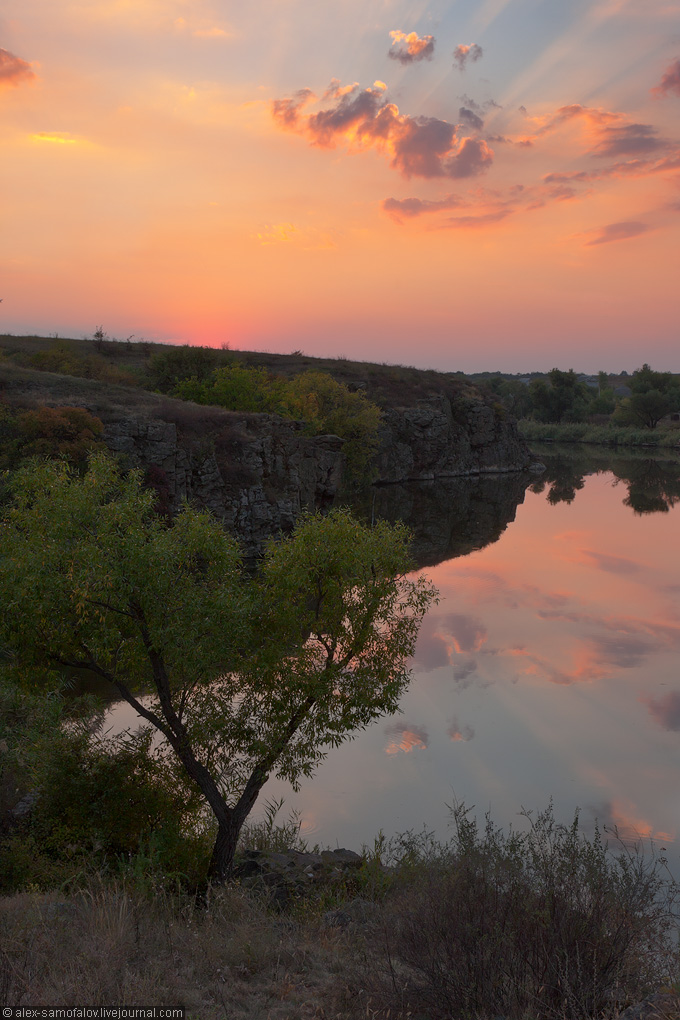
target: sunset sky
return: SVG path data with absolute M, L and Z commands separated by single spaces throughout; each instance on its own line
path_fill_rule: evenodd
M 101 325 L 112 336 L 334 356 L 464 371 L 551 369 L 631 371 L 644 362 L 680 373 L 680 0 L 342 0 L 249 0 L 5 0 L 0 17 L 0 298 L 0 332 L 85 336 Z

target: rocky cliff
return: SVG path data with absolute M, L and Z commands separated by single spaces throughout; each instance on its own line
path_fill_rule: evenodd
M 340 484 L 342 472 L 342 440 L 333 436 L 311 437 L 304 434 L 301 424 L 268 415 L 236 416 L 225 412 L 221 420 L 213 421 L 202 441 L 187 435 L 175 423 L 134 417 L 107 423 L 104 440 L 111 450 L 124 454 L 127 462 L 144 470 L 150 483 L 157 489 L 162 506 L 171 512 L 178 510 L 184 500 L 189 500 L 210 510 L 238 535 L 247 548 L 259 548 L 274 532 L 290 530 L 301 511 L 319 509 L 330 505 Z
M 192 418 L 188 405 L 180 405 L 173 422 L 132 415 L 106 422 L 105 440 L 110 449 L 125 456 L 129 464 L 141 467 L 158 492 L 162 508 L 174 513 L 185 499 L 209 509 L 237 534 L 248 549 L 256 552 L 272 533 L 290 530 L 301 510 L 325 508 L 332 503 L 342 482 L 342 440 L 334 436 L 307 436 L 301 424 L 270 415 L 240 415 L 213 408 L 204 420 Z M 500 420 L 492 409 L 480 401 L 452 402 L 447 397 L 435 397 L 406 408 L 385 411 L 376 463 L 379 483 L 394 483 L 412 479 L 434 479 L 499 472 L 521 472 L 532 460 L 513 423 Z M 402 507 L 396 515 L 422 529 L 420 518 L 431 521 L 437 536 L 429 540 L 423 533 L 422 563 L 435 561 L 434 546 L 444 554 L 451 547 L 451 534 L 460 524 L 442 524 L 440 500 L 433 495 L 413 501 L 413 496 L 403 494 L 389 502 Z M 528 481 L 519 478 L 512 494 L 500 510 L 491 487 L 477 487 L 480 503 L 490 509 L 494 521 L 481 531 L 489 535 L 509 521 Z M 451 505 L 451 492 L 444 499 Z
M 442 395 L 419 401 L 417 406 L 386 410 L 384 414 L 376 465 L 380 482 L 394 482 L 452 477 L 482 473 L 516 472 L 527 468 L 533 459 L 525 442 L 520 436 L 514 422 L 499 415 L 494 408 L 478 400 L 463 398 L 452 400 Z

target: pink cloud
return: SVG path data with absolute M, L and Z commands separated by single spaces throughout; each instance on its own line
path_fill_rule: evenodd
M 680 96 L 680 59 L 676 59 L 668 68 L 664 74 L 659 85 L 651 90 L 655 95 L 666 96 L 673 94 Z
M 27 81 L 35 80 L 37 76 L 30 66 L 30 64 L 6 50 L 0 47 L 0 87 L 16 87 L 21 83 Z
M 640 701 L 647 706 L 651 716 L 661 728 L 671 731 L 680 731 L 680 691 L 672 691 L 658 698 L 649 696 L 641 697 Z
M 420 38 L 415 31 L 407 34 L 399 30 L 394 30 L 389 33 L 392 40 L 392 47 L 388 53 L 389 57 L 404 64 L 410 64 L 425 59 L 432 59 L 435 43 L 435 38 L 431 34 Z
M 408 178 L 415 176 L 427 178 L 468 178 L 484 172 L 493 163 L 493 152 L 483 140 L 458 136 L 456 126 L 434 117 L 412 117 L 400 113 L 396 105 L 387 101 L 383 89 L 375 86 L 359 91 L 355 85 L 348 91 L 337 87 L 333 94 L 335 105 L 312 114 L 302 112 L 314 97 L 309 89 L 301 90 L 291 99 L 274 100 L 271 105 L 272 116 L 280 128 L 303 134 L 312 144 L 331 149 L 342 141 L 355 150 L 373 148 L 391 157 L 391 166 Z

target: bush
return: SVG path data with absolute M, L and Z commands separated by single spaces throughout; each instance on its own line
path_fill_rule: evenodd
M 148 370 L 149 382 L 152 388 L 169 395 L 182 381 L 193 379 L 204 382 L 212 373 L 219 363 L 219 354 L 215 349 L 184 345 L 176 347 L 169 347 L 153 355 L 150 360 Z
M 53 408 L 45 406 L 16 414 L 6 407 L 0 407 L 0 469 L 15 469 L 26 459 L 33 456 L 39 456 L 52 458 L 63 457 L 75 466 L 84 467 L 88 454 L 102 445 L 103 424 L 100 419 L 79 407 L 63 407 Z
M 394 1010 L 440 1020 L 456 1017 L 489 1016 L 580 1019 L 615 1014 L 624 1002 L 635 1001 L 671 978 L 675 956 L 669 940 L 676 927 L 673 906 L 676 889 L 660 876 L 661 860 L 645 858 L 639 850 L 611 852 L 597 830 L 589 840 L 579 828 L 578 815 L 569 828 L 555 823 L 551 807 L 537 816 L 526 833 L 504 833 L 488 820 L 482 835 L 464 807 L 455 810 L 456 837 L 437 859 L 409 871 L 409 881 L 387 908 L 388 958 L 382 969 L 382 980 L 371 982 L 378 999 Z

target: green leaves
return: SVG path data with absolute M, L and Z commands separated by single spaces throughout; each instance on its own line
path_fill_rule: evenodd
M 437 594 L 427 579 L 409 577 L 408 533 L 403 526 L 380 522 L 372 529 L 359 524 L 346 509 L 303 517 L 291 537 L 269 545 L 257 577 L 243 573 L 237 543 L 209 514 L 186 506 L 170 525 L 154 513 L 154 492 L 142 489 L 139 473 L 122 474 L 110 457 L 96 453 L 83 477 L 63 463 L 37 463 L 17 473 L 13 486 L 14 499 L 0 522 L 0 643 L 16 677 L 54 680 L 60 668 L 91 670 L 103 678 L 165 737 L 174 753 L 234 839 L 270 771 L 295 782 L 311 772 L 326 752 L 385 712 L 394 712 L 410 676 L 408 665 L 422 616 Z

